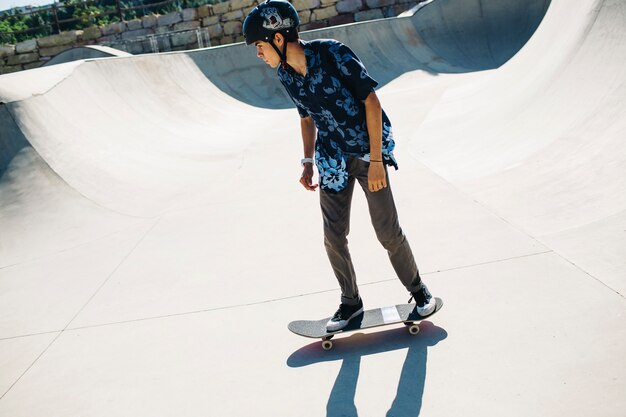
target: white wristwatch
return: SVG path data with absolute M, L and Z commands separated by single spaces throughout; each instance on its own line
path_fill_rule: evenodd
M 312 163 L 313 165 L 314 161 L 313 158 L 304 158 L 302 159 L 301 160 L 301 164 L 303 167 L 305 163 Z

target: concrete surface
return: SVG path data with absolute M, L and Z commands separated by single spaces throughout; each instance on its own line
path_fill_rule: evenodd
M 420 12 L 407 12 L 397 19 L 384 19 L 310 31 L 302 34 L 303 39 L 334 38 L 348 44 L 365 64 L 373 77 L 383 86 L 408 71 L 421 70 L 433 74 L 456 73 L 497 68 L 503 64 L 524 45 L 537 28 L 548 7 L 550 0 L 530 0 L 521 2 L 514 0 L 473 0 L 469 1 L 437 0 L 416 9 Z M 219 88 L 231 96 L 246 103 L 265 108 L 291 108 L 293 104 L 274 74 L 243 44 L 233 46 L 219 47 L 208 50 L 193 51 L 188 54 L 208 78 Z
M 323 248 L 317 194 L 305 191 L 299 186 L 301 143 L 296 109 L 253 108 L 272 92 L 263 82 L 272 72 L 258 66 L 247 71 L 233 67 L 225 79 L 217 78 L 228 64 L 254 62 L 254 49 L 240 46 L 151 56 L 83 60 L 0 77 L 0 416 L 623 416 L 626 414 L 626 2 L 552 0 L 544 17 L 546 2 L 463 1 L 436 0 L 409 17 L 329 29 L 328 34 L 350 34 L 353 46 L 385 80 L 378 94 L 394 126 L 400 170 L 390 175 L 402 224 L 426 281 L 446 306 L 413 338 L 402 328 L 377 329 L 338 339 L 330 353 L 322 350 L 319 343 L 298 337 L 286 330 L 289 320 L 321 317 L 334 312 L 340 296 Z M 463 36 L 458 51 L 491 49 L 491 56 L 515 55 L 506 62 L 484 63 L 485 67 L 430 68 L 419 46 L 425 37 L 412 28 L 415 55 L 396 51 L 387 42 L 378 65 L 372 40 L 404 33 L 411 27 L 442 34 L 438 44 L 454 49 L 450 35 L 464 26 L 463 33 L 490 34 L 501 20 L 513 33 L 527 33 L 531 40 L 518 43 L 519 53 L 511 53 L 510 42 L 488 43 L 497 38 Z M 355 192 L 350 243 L 366 307 L 394 304 L 407 298 L 370 226 L 363 196 Z M 431 31 L 414 23 L 436 14 Z M 455 54 L 439 47 L 437 54 L 452 60 Z M 404 53 L 406 67 L 395 66 Z

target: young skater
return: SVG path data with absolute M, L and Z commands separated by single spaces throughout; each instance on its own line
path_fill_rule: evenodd
M 313 183 L 313 162 L 318 170 L 321 208 L 324 222 L 324 243 L 332 268 L 341 288 L 341 305 L 327 325 L 328 331 L 336 331 L 346 326 L 350 320 L 363 312 L 363 303 L 359 295 L 356 278 L 347 243 L 351 203 L 355 182 L 359 183 L 366 195 L 371 219 L 379 241 L 387 251 L 392 265 L 400 280 L 415 300 L 419 315 L 426 316 L 434 311 L 436 303 L 421 278 L 409 244 L 400 226 L 387 172 L 387 166 L 398 167 L 393 154 L 394 144 L 390 122 L 382 108 L 374 90 L 378 83 L 372 79 L 358 57 L 345 45 L 335 40 L 317 40 L 308 42 L 298 39 L 299 17 L 294 7 L 286 0 L 267 0 L 249 13 L 242 27 L 247 45 L 254 44 L 259 58 L 272 68 L 277 68 L 277 75 L 299 112 L 304 152 L 303 171 L 300 182 L 305 189 L 315 191 L 319 185 Z

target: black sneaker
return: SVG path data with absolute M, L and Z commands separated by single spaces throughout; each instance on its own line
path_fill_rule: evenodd
M 356 317 L 363 312 L 363 302 L 359 297 L 359 302 L 355 305 L 340 304 L 339 308 L 331 319 L 327 322 L 327 331 L 332 332 L 340 330 L 347 326 L 350 320 Z
M 433 313 L 436 307 L 436 302 L 435 298 L 431 295 L 426 285 L 422 282 L 419 287 L 416 291 L 411 293 L 411 298 L 409 299 L 409 303 L 414 299 L 416 303 L 416 309 L 419 315 L 423 317 L 427 316 Z

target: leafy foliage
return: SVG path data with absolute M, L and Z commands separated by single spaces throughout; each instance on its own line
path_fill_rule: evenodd
M 117 0 L 61 0 L 60 4 L 37 9 L 26 13 L 19 13 L 17 8 L 0 13 L 0 44 L 13 44 L 29 39 L 42 37 L 63 31 L 83 29 L 93 25 L 100 26 L 125 20 L 131 20 L 152 13 L 163 14 L 192 7 L 198 7 L 205 4 L 214 4 L 219 0 L 171 0 L 164 4 L 157 5 L 165 0 L 133 0 L 119 1 L 119 9 Z

